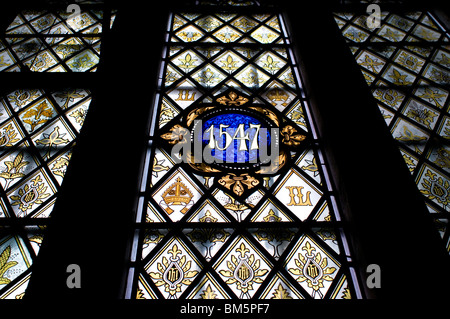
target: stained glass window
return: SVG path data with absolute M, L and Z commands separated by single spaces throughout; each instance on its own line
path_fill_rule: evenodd
M 436 225 L 448 251 L 450 251 L 450 240 L 447 226 L 450 198 L 449 164 L 448 159 L 449 152 L 448 141 L 450 137 L 449 97 L 450 77 L 450 57 L 449 34 L 433 13 L 424 11 L 404 12 L 385 12 L 381 14 L 380 28 L 369 28 L 366 22 L 368 15 L 357 15 L 350 13 L 335 13 L 335 19 L 353 54 L 393 137 L 396 141 L 407 166 L 413 177 L 430 213 L 434 216 Z
M 282 15 L 272 8 L 266 13 L 244 14 L 237 8 L 204 13 L 200 5 L 196 12 L 178 11 L 169 15 L 157 91 L 155 95 L 149 133 L 135 222 L 136 227 L 131 252 L 126 299 L 339 299 L 362 298 L 347 238 L 346 228 L 310 112 L 308 96 L 303 87 L 291 40 Z M 263 144 L 267 148 L 280 146 L 276 156 L 267 163 L 253 159 L 261 157 Z M 195 146 L 211 150 L 209 162 L 203 158 L 196 161 Z
M 17 72 L 28 70 L 35 72 L 94 72 L 99 61 L 100 57 L 101 38 L 103 25 L 103 11 L 98 9 L 87 10 L 87 5 L 82 5 L 83 9 L 78 16 L 64 10 L 44 11 L 24 11 L 17 15 L 5 32 L 4 39 L 0 39 L 0 71 L 11 72 Z M 114 21 L 116 12 L 112 12 L 110 26 Z
M 0 292 L 0 299 L 21 299 L 24 295 L 31 276 L 32 267 L 45 236 L 45 231 L 59 192 L 75 146 L 89 110 L 93 97 L 90 88 L 42 89 L 37 82 L 34 88 L 18 88 L 0 95 Z M 68 18 L 68 14 L 57 10 L 37 11 L 24 11 L 17 15 L 0 39 L 0 70 L 7 72 L 84 72 L 95 71 L 100 58 L 100 49 L 101 30 L 106 26 L 102 19 L 103 11 L 96 9 L 90 10 L 88 5 L 84 4 L 80 15 L 74 18 Z M 95 34 L 95 37 L 84 37 L 83 34 Z

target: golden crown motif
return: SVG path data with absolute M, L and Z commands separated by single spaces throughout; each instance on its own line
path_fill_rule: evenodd
M 168 205 L 185 205 L 189 203 L 193 197 L 192 193 L 185 184 L 183 184 L 181 179 L 178 177 L 175 182 L 166 189 L 162 196 L 164 202 Z

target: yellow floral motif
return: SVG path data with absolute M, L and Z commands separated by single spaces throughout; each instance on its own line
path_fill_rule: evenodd
M 64 60 L 66 58 L 75 52 L 77 52 L 83 49 L 83 45 L 78 42 L 73 38 L 72 39 L 64 43 L 62 43 L 58 45 L 54 48 L 54 50 L 57 54 L 61 55 Z
M 406 79 L 408 75 L 409 74 L 401 74 L 398 70 L 394 69 L 393 68 L 392 72 L 389 76 L 393 81 L 394 84 L 399 85 L 409 85 L 413 83 L 411 82 Z
M 164 102 L 161 105 L 160 115 L 159 126 L 161 127 L 165 124 L 169 122 L 176 114 L 174 110 Z
M 395 42 L 400 41 L 403 36 L 402 34 L 397 31 L 394 30 L 394 31 L 389 28 L 386 28 L 386 33 L 385 31 L 384 37 L 388 38 Z
M 403 128 L 403 133 L 399 137 L 395 137 L 395 139 L 400 140 L 398 141 L 409 143 L 414 145 L 415 149 L 416 152 L 420 153 L 420 150 L 417 145 L 423 141 L 427 140 L 428 139 L 424 136 L 420 136 L 415 134 L 405 126 Z
M 398 60 L 399 64 L 400 64 L 414 71 L 419 70 L 423 66 L 424 62 L 421 61 L 417 58 L 413 56 L 406 53 L 407 52 L 402 52 Z
M 25 186 L 18 191 L 18 195 L 11 195 L 10 198 L 14 201 L 10 204 L 13 206 L 19 205 L 19 209 L 24 213 L 19 213 L 18 216 L 23 214 L 24 215 L 28 209 L 32 209 L 34 204 L 41 204 L 43 203 L 42 199 L 47 198 L 51 193 L 46 193 L 47 187 L 42 181 L 40 176 L 35 177 L 30 183 L 25 184 Z
M 289 71 L 284 73 L 283 74 L 281 78 L 282 82 L 292 87 L 295 87 L 295 80 L 291 69 L 289 67 Z
M 19 141 L 18 137 L 17 139 L 16 137 L 18 133 L 16 132 L 15 131 L 12 125 L 13 124 L 8 124 L 3 130 L 3 132 L 0 138 L 0 147 L 9 147 L 15 145 L 13 144 Z
M 240 38 L 240 34 L 239 34 L 228 27 L 226 27 L 221 29 L 217 32 L 213 34 L 220 40 L 225 43 L 228 43 L 233 42 Z
M 370 68 L 374 73 L 378 73 L 378 67 L 382 66 L 383 64 L 382 62 L 378 62 L 378 60 L 377 59 L 373 59 L 368 55 L 366 55 L 364 61 L 359 63 L 360 65 L 365 67 L 368 69 Z
M 334 279 L 330 275 L 336 272 L 336 268 L 332 267 L 328 267 L 328 262 L 326 257 L 322 258 L 320 252 L 312 253 L 317 249 L 313 248 L 308 240 L 301 250 L 308 252 L 304 255 L 298 252 L 298 259 L 295 259 L 295 263 L 298 268 L 289 268 L 288 271 L 297 277 L 297 282 L 302 282 L 307 281 L 308 287 L 313 289 L 312 295 L 313 299 L 317 293 L 323 299 L 323 295 L 320 289 L 324 287 L 323 281 L 331 281 Z
M 280 68 L 278 65 L 280 61 L 275 61 L 272 57 L 271 55 L 267 55 L 267 57 L 265 61 L 263 61 L 263 69 L 264 69 L 272 74 L 276 73 Z
M 4 61 L 4 56 L 0 56 L 0 67 L 6 67 L 11 65 L 11 64 Z
M 437 82 L 449 84 L 450 82 L 450 73 L 438 70 L 439 69 L 432 69 L 430 79 L 431 79 Z
M 207 70 L 203 70 L 197 75 L 196 80 L 201 84 L 208 86 L 208 87 L 217 83 L 221 81 L 221 79 L 220 75 L 209 68 L 209 67 L 205 69 Z
M 198 61 L 198 59 L 193 58 L 190 53 L 187 53 L 183 60 L 183 58 L 179 58 L 180 64 L 178 64 L 179 67 L 184 69 L 186 73 L 187 72 L 191 69 L 196 67 L 196 63 L 194 63 Z
M 69 116 L 75 119 L 75 122 L 83 126 L 87 114 L 87 110 L 82 108 L 80 108 L 70 113 Z
M 223 67 L 221 68 L 229 72 L 236 71 L 234 70 L 238 69 L 238 66 L 235 65 L 241 61 L 237 60 L 234 60 L 232 56 L 230 55 L 228 55 L 225 60 L 220 60 L 220 62 L 224 65 L 220 66 Z
M 252 68 L 245 73 L 241 81 L 248 86 L 257 86 L 265 80 L 263 78 L 259 76 L 258 72 L 257 72 Z
M 415 166 L 415 164 L 412 158 L 413 157 L 408 156 L 407 154 L 403 154 L 403 158 L 409 169 L 409 170 L 411 173 L 414 172 Z
M 175 30 L 184 25 L 186 22 L 177 16 L 175 16 L 174 19 L 173 25 L 172 29 Z
M 277 39 L 278 38 L 278 34 L 275 33 L 264 27 L 261 27 L 259 28 L 251 34 L 252 37 L 258 41 L 265 44 L 270 43 L 271 43 Z
M 230 105 L 234 106 L 235 105 L 240 106 L 248 102 L 249 101 L 247 98 L 240 96 L 239 96 L 234 92 L 230 92 L 228 95 L 228 97 L 224 96 L 217 98 L 217 102 L 223 105 Z
M 242 17 L 232 23 L 232 25 L 240 29 L 245 32 L 249 31 L 251 29 L 256 26 L 256 24 L 255 22 L 244 17 Z
M 431 129 L 430 125 L 433 120 L 437 115 L 436 113 L 412 101 L 411 106 L 406 115 L 416 121 L 426 126 Z
M 220 21 L 210 16 L 206 16 L 208 17 L 202 18 L 196 22 L 197 25 L 201 27 L 205 30 L 209 32 L 215 29 L 221 25 Z
M 392 107 L 394 107 L 399 103 L 401 102 L 403 98 L 397 91 L 390 89 L 386 90 L 379 90 L 375 91 L 375 98 L 376 98 L 382 102 L 387 104 Z
M 52 173 L 59 176 L 64 177 L 72 154 L 70 151 L 66 156 L 62 156 L 56 160 L 53 164 L 51 168 Z
M 361 31 L 357 31 L 352 29 L 350 29 L 343 35 L 346 37 L 354 41 L 355 42 L 362 42 L 367 38 L 367 34 Z
M 231 255 L 231 261 L 226 262 L 229 270 L 220 270 L 219 273 L 225 277 L 230 278 L 225 281 L 229 285 L 236 284 L 236 288 L 241 291 L 240 299 L 250 299 L 249 291 L 253 290 L 253 283 L 262 283 L 263 281 L 262 277 L 270 270 L 266 269 L 260 269 L 260 260 L 255 258 L 254 254 L 248 255 L 250 251 L 243 242 L 235 251 L 240 253 L 237 258 L 235 255 Z
M 284 288 L 283 287 L 282 285 L 281 282 L 273 293 L 273 295 L 271 299 L 293 299 L 290 295 L 288 290 Z
M 182 285 L 189 286 L 192 282 L 191 278 L 195 277 L 199 273 L 196 270 L 190 271 L 191 265 L 191 261 L 186 261 L 186 257 L 175 243 L 167 253 L 172 256 L 167 259 L 166 257 L 162 257 L 162 263 L 158 262 L 157 265 L 158 272 L 150 272 L 149 274 L 151 278 L 156 280 L 154 284 L 158 287 L 164 285 L 165 291 L 169 293 L 169 299 L 176 299 L 176 294 L 182 291 Z M 181 257 L 177 255 L 183 255 Z
M 447 168 L 446 169 L 450 168 L 450 152 L 446 149 L 442 147 L 436 151 L 436 153 L 438 157 L 434 162 L 434 163 L 443 168 Z
M 87 69 L 97 64 L 96 63 L 94 60 L 92 60 L 90 55 L 86 53 L 83 56 L 76 58 L 74 62 L 68 64 L 70 67 L 76 70 L 80 70 Z
M 144 296 L 143 291 L 142 289 L 138 289 L 136 294 L 136 298 L 137 300 L 141 300 L 146 299 Z
M 61 98 L 62 102 L 64 99 L 64 104 L 60 107 L 63 109 L 65 109 L 69 107 L 69 103 L 74 101 L 76 99 L 80 99 L 84 97 L 85 97 L 85 95 L 77 92 L 76 90 L 70 90 L 70 89 L 63 92 L 55 94 L 56 97 Z
M 177 33 L 177 37 L 178 36 L 183 40 L 186 42 L 192 42 L 198 40 L 202 35 L 203 34 L 197 31 L 193 31 L 187 30 L 185 28 L 185 31 L 181 31 Z
M 44 158 L 50 158 L 50 153 L 53 147 L 63 144 L 66 144 L 70 141 L 62 138 L 66 135 L 66 133 L 60 134 L 59 131 L 59 126 L 56 126 L 53 131 L 49 134 L 43 134 L 44 138 L 40 139 L 41 140 L 36 140 L 36 144 L 40 144 L 46 146 L 47 146 L 48 150 L 44 156 Z
M 44 71 L 45 70 L 53 64 L 51 63 L 55 64 L 53 60 L 47 52 L 44 52 L 36 57 L 36 58 L 32 63 L 25 63 L 29 68 L 30 66 L 31 71 L 38 72 Z
M 210 284 L 208 284 L 208 285 L 201 295 L 200 294 L 201 299 L 217 299 L 217 295 L 212 289 Z
M 95 21 L 86 13 L 84 13 L 80 15 L 75 17 L 68 21 L 68 23 L 75 31 L 79 31 L 79 30 L 88 26 L 94 23 Z
M 442 52 L 440 60 L 438 62 L 443 65 L 447 67 L 448 69 L 450 66 L 450 60 L 449 56 L 448 56 L 443 53 Z
M 8 261 L 11 255 L 11 247 L 7 246 L 0 255 L 0 285 L 8 284 L 12 281 L 4 276 L 7 270 L 12 267 L 16 266 L 19 263 L 16 261 Z
M 441 204 L 445 207 L 450 203 L 450 195 L 449 197 L 450 184 L 448 180 L 441 177 L 436 178 L 437 174 L 433 173 L 431 170 L 427 169 L 425 176 L 429 179 L 424 179 L 422 184 L 421 184 L 424 189 L 421 189 L 420 192 L 425 195 L 431 200 L 435 200 Z
M 416 35 L 426 40 L 427 41 L 435 41 L 439 39 L 440 35 L 436 33 L 434 33 L 423 28 L 421 28 L 417 31 Z
M 155 157 L 154 157 L 152 174 L 153 176 L 158 177 L 158 173 L 160 172 L 169 170 L 169 166 L 167 166 L 161 165 L 164 163 L 165 159 L 159 160 Z
M 27 104 L 33 100 L 40 96 L 38 90 L 18 90 L 14 92 L 14 95 L 9 95 L 8 98 L 19 107 Z
M 254 233 L 259 241 L 265 241 L 272 246 L 273 250 L 272 256 L 277 259 L 280 257 L 279 247 L 281 246 L 283 242 L 289 242 L 294 237 L 295 233 L 289 229 L 280 227 L 281 228 L 260 228 Z M 281 222 L 281 218 L 275 215 L 275 211 L 271 210 L 263 219 L 265 222 Z
M 439 99 L 446 96 L 445 94 L 440 94 L 438 91 L 438 90 L 433 91 L 433 90 L 429 88 L 425 88 L 423 94 L 419 96 L 421 98 L 429 101 L 430 102 L 434 102 L 437 107 L 441 108 L 442 106 L 439 101 Z
M 20 152 L 14 159 L 13 161 L 5 161 L 4 163 L 7 168 L 6 171 L 2 171 L 0 174 L 0 177 L 5 179 L 7 181 L 5 187 L 4 185 L 4 189 L 8 189 L 10 182 L 15 179 L 24 177 L 25 175 L 23 172 L 24 167 L 28 164 L 30 163 L 28 162 L 23 160 L 24 156 L 23 157 L 23 152 Z
M 320 174 L 319 173 L 318 166 L 316 162 L 316 158 L 311 159 L 313 160 L 306 160 L 305 158 L 305 162 L 309 165 L 305 165 L 301 167 L 301 169 L 313 172 L 315 177 L 316 176 Z
M 296 146 L 300 145 L 301 142 L 306 139 L 306 135 L 298 134 L 298 132 L 295 128 L 290 125 L 288 125 L 284 127 L 283 128 L 281 132 L 282 137 L 282 142 L 289 146 Z
M 53 109 L 48 105 L 47 101 L 44 101 L 35 107 L 33 107 L 23 114 L 23 122 L 29 124 L 31 127 L 31 131 L 33 131 L 37 125 L 43 124 L 47 122 L 49 118 L 53 117 Z
M 238 175 L 232 173 L 222 176 L 218 183 L 228 189 L 233 191 L 233 193 L 239 196 L 243 194 L 246 189 L 252 189 L 260 183 L 256 178 L 246 173 Z
M 304 126 L 306 127 L 305 119 L 302 107 L 301 108 L 301 104 L 298 104 L 288 115 L 288 117 L 300 126 Z

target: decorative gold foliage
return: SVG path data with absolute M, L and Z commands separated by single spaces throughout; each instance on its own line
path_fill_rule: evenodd
M 168 141 L 169 144 L 186 143 L 187 143 L 187 139 L 186 137 L 190 135 L 190 134 L 189 130 L 185 128 L 178 124 L 176 124 L 169 130 L 170 132 L 161 135 L 162 138 Z
M 50 153 L 52 149 L 52 147 L 57 146 L 62 144 L 66 144 L 70 141 L 62 138 L 64 137 L 66 133 L 60 134 L 59 131 L 59 126 L 56 126 L 53 131 L 49 134 L 43 134 L 45 138 L 38 140 L 36 140 L 36 144 L 39 144 L 47 146 L 47 151 L 45 155 L 44 154 L 44 158 L 50 158 Z
M 429 179 L 423 179 L 423 183 L 421 184 L 424 189 L 421 189 L 420 192 L 426 196 L 431 200 L 435 200 L 444 206 L 447 206 L 450 202 L 449 189 L 450 191 L 450 184 L 448 180 L 441 177 L 436 178 L 437 174 L 433 173 L 431 170 L 427 169 L 425 176 Z
M 231 189 L 236 195 L 241 196 L 244 192 L 246 188 L 251 189 L 257 186 L 261 182 L 254 177 L 248 174 L 244 174 L 238 175 L 231 173 L 223 177 L 217 182 L 221 185 L 225 187 L 230 190 Z
M 297 282 L 302 282 L 307 281 L 308 287 L 313 289 L 312 296 L 314 298 L 317 292 L 322 299 L 323 295 L 320 289 L 324 287 L 323 281 L 332 281 L 333 279 L 332 274 L 336 272 L 336 267 L 328 267 L 328 261 L 326 257 L 322 258 L 320 252 L 312 253 L 317 249 L 313 248 L 308 240 L 301 250 L 308 252 L 304 255 L 298 252 L 298 259 L 295 259 L 295 263 L 298 268 L 289 268 L 288 271 L 297 277 Z
M 276 289 L 273 293 L 273 295 L 271 299 L 293 299 L 290 295 L 288 291 L 284 288 L 283 287 L 281 283 L 280 283 Z
M 201 299 L 218 299 L 217 296 L 217 295 L 212 289 L 210 284 L 208 284 L 208 285 L 201 295 Z
M 32 208 L 34 204 L 42 204 L 43 202 L 42 200 L 50 195 L 50 193 L 46 193 L 48 187 L 43 183 L 39 175 L 36 178 L 32 179 L 30 183 L 25 184 L 23 188 L 19 188 L 18 195 L 11 195 L 10 198 L 14 201 L 10 204 L 14 206 L 18 204 L 21 211 L 25 212 Z
M 20 139 L 16 138 L 18 134 L 14 129 L 12 124 L 10 123 L 3 129 L 3 133 L 0 138 L 0 147 L 3 146 L 9 147 L 15 145 L 13 144 L 19 141 L 19 140 Z
M 296 129 L 290 125 L 288 125 L 282 128 L 281 134 L 283 137 L 282 142 L 289 146 L 296 146 L 300 145 L 301 141 L 305 140 L 306 136 L 298 133 L 297 129 Z
M 231 255 L 231 261 L 227 262 L 228 270 L 223 269 L 219 271 L 220 274 L 227 278 L 226 283 L 229 285 L 236 284 L 236 288 L 241 291 L 240 299 L 250 298 L 249 291 L 253 290 L 253 283 L 262 283 L 263 281 L 262 277 L 270 270 L 266 269 L 260 269 L 261 265 L 260 259 L 256 259 L 254 254 L 247 255 L 250 251 L 243 242 L 241 245 L 235 251 L 239 253 L 238 257 Z
M 249 101 L 247 98 L 240 96 L 239 96 L 234 92 L 230 92 L 228 95 L 229 99 L 225 96 L 219 97 L 216 101 L 223 105 L 235 105 L 240 106 L 248 102 Z
M 10 283 L 10 279 L 4 277 L 5 274 L 8 269 L 17 265 L 19 263 L 16 261 L 11 261 L 7 262 L 10 257 L 11 253 L 11 247 L 7 246 L 0 255 L 0 285 Z
M 7 166 L 7 170 L 0 173 L 0 177 L 5 178 L 3 179 L 7 180 L 7 184 L 5 185 L 5 189 L 7 189 L 11 181 L 15 179 L 20 178 L 25 176 L 26 175 L 22 172 L 24 168 L 29 162 L 23 160 L 24 156 L 23 157 L 23 152 L 20 152 L 14 159 L 13 161 L 6 161 L 3 163 Z
M 51 118 L 53 115 L 53 109 L 48 105 L 47 101 L 43 101 L 43 102 L 25 112 L 22 118 L 23 118 L 23 122 L 29 124 L 31 127 L 31 131 L 33 131 L 36 126 L 40 124 L 43 124 L 47 122 L 48 118 Z
M 176 294 L 182 291 L 182 285 L 188 286 L 192 283 L 191 279 L 197 275 L 198 271 L 194 270 L 190 270 L 192 265 L 190 261 L 186 261 L 186 257 L 178 247 L 175 243 L 167 253 L 172 256 L 168 259 L 165 257 L 162 258 L 162 263 L 158 262 L 157 265 L 158 272 L 150 272 L 149 274 L 152 279 L 156 280 L 155 283 L 156 287 L 165 286 L 165 291 L 169 293 L 169 298 L 171 299 L 176 298 Z

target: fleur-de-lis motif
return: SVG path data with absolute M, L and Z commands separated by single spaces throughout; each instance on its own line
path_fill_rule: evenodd
M 256 186 L 260 183 L 256 178 L 248 174 L 244 174 L 238 175 L 231 173 L 223 177 L 217 182 L 221 185 L 227 188 L 232 190 L 237 196 L 241 196 L 244 192 L 245 188 L 250 189 Z
M 219 97 L 216 101 L 221 104 L 224 105 L 233 105 L 240 106 L 248 102 L 249 101 L 247 98 L 240 96 L 239 96 L 234 92 L 230 92 L 228 95 L 229 99 L 225 96 Z
M 264 69 L 272 74 L 273 74 L 281 68 L 278 66 L 279 62 L 279 61 L 274 60 L 271 55 L 267 55 L 267 57 L 265 61 L 263 61 L 263 69 Z
M 289 146 L 296 146 L 300 145 L 301 141 L 305 140 L 307 136 L 300 134 L 298 134 L 296 129 L 290 125 L 287 125 L 282 129 L 281 133 L 282 137 L 283 135 L 282 142 Z
M 187 53 L 183 60 L 183 58 L 178 59 L 180 62 L 180 64 L 178 64 L 179 67 L 184 69 L 186 73 L 187 72 L 191 69 L 196 67 L 196 63 L 194 63 L 198 61 L 198 59 L 193 58 L 190 53 Z
M 237 69 L 238 69 L 238 66 L 235 65 L 239 63 L 239 61 L 238 60 L 234 60 L 232 56 L 230 55 L 228 55 L 225 60 L 221 60 L 219 61 L 223 64 L 222 67 L 223 69 L 231 73 L 232 72 Z
M 297 282 L 302 282 L 307 281 L 308 287 L 313 289 L 311 295 L 314 299 L 317 294 L 320 298 L 324 298 L 320 288 L 324 288 L 323 281 L 331 281 L 334 279 L 330 275 L 336 272 L 336 267 L 328 267 L 328 261 L 326 257 L 322 258 L 320 252 L 314 253 L 317 249 L 311 245 L 309 241 L 306 241 L 305 245 L 301 249 L 307 253 L 304 255 L 298 252 L 298 259 L 295 259 L 295 263 L 298 268 L 289 268 L 288 271 L 297 277 Z
M 408 80 L 407 81 L 408 74 L 402 74 L 398 71 L 399 70 L 393 69 L 392 74 L 389 74 L 389 76 L 393 81 L 394 84 L 399 85 L 409 85 L 413 83 Z
M 10 259 L 11 253 L 11 246 L 7 246 L 0 255 L 0 285 L 8 284 L 12 281 L 10 279 L 5 277 L 5 272 L 6 274 L 7 270 L 17 265 L 19 263 L 16 261 L 7 261 Z
M 237 289 L 241 291 L 239 298 L 244 299 L 249 299 L 250 297 L 249 291 L 253 290 L 253 283 L 262 283 L 263 281 L 262 277 L 270 270 L 266 269 L 260 269 L 261 263 L 259 259 L 255 259 L 254 253 L 249 255 L 250 251 L 243 242 L 241 244 L 235 251 L 240 253 L 237 255 L 231 255 L 231 261 L 227 262 L 228 270 L 223 269 L 219 271 L 220 274 L 227 278 L 226 282 L 228 285 L 235 284 Z
M 195 277 L 199 272 L 195 270 L 190 271 L 192 263 L 191 261 L 186 261 L 186 255 L 179 249 L 177 244 L 175 243 L 170 250 L 167 251 L 167 254 L 171 255 L 168 260 L 165 256 L 162 259 L 162 263 L 158 262 L 157 265 L 158 272 L 150 272 L 149 274 L 152 279 L 156 280 L 154 284 L 158 287 L 164 285 L 165 291 L 169 293 L 169 299 L 173 299 L 177 298 L 177 293 L 182 291 L 182 286 L 189 286 L 192 282 L 191 278 Z
M 66 135 L 66 133 L 60 134 L 59 131 L 59 126 L 56 126 L 53 131 L 49 134 L 43 134 L 44 138 L 40 139 L 41 140 L 36 140 L 36 144 L 39 144 L 47 146 L 47 151 L 44 156 L 44 158 L 50 158 L 50 153 L 53 147 L 63 144 L 67 144 L 70 140 L 62 138 Z

